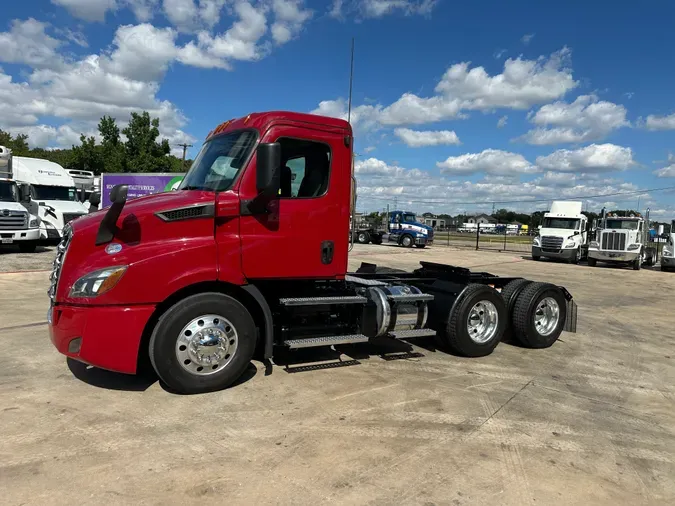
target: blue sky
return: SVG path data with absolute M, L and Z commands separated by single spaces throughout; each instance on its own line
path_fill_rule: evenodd
M 539 200 L 620 193 L 675 186 L 675 98 L 672 91 L 675 80 L 675 33 L 672 29 L 675 7 L 669 2 L 568 2 L 563 6 L 546 2 L 452 2 L 448 0 L 261 0 L 42 0 L 11 3 L 3 7 L 5 23 L 0 26 L 0 128 L 28 135 L 33 146 L 71 146 L 82 133 L 94 133 L 98 117 L 108 113 L 123 123 L 132 110 L 148 110 L 161 120 L 162 134 L 173 143 L 193 142 L 192 156 L 209 130 L 222 121 L 256 111 L 282 108 L 344 117 L 348 89 L 350 37 L 356 38 L 356 48 L 352 122 L 355 127 L 360 210 L 372 210 L 395 204 L 417 211 L 455 212 L 491 210 L 492 205 L 528 211 L 547 207 Z M 583 199 L 587 208 L 620 207 L 650 206 L 660 219 L 675 219 L 675 191 Z

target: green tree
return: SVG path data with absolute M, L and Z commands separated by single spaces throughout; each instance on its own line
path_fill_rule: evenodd
M 145 111 L 141 114 L 132 112 L 129 125 L 122 131 L 127 138 L 126 147 L 126 167 L 129 172 L 155 172 L 168 171 L 171 167 L 171 162 L 166 155 L 170 155 L 170 146 L 168 140 L 163 139 L 158 143 L 159 131 L 159 118 L 150 119 L 149 112 Z
M 69 168 L 83 170 L 91 171 L 97 174 L 101 174 L 103 167 L 103 159 L 101 146 L 97 146 L 94 136 L 88 138 L 83 134 L 80 136 L 81 146 L 73 146 L 72 151 L 73 156 Z
M 10 149 L 11 149 L 13 155 L 18 156 L 29 156 L 30 152 L 30 148 L 27 142 L 28 136 L 24 134 L 19 134 L 14 137 L 8 132 L 0 130 L 0 144 Z
M 119 128 L 116 123 L 116 119 L 108 116 L 103 116 L 99 122 L 98 129 L 102 139 L 102 171 L 113 173 L 124 172 L 126 163 L 126 156 L 125 147 L 121 141 Z

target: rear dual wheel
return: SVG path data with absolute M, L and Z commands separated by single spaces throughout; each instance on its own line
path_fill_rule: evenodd
M 566 300 L 562 290 L 554 285 L 547 283 L 532 282 L 524 287 L 516 298 L 511 315 L 511 321 L 513 333 L 520 343 L 530 348 L 546 348 L 551 346 L 559 337 L 563 330 L 566 319 Z

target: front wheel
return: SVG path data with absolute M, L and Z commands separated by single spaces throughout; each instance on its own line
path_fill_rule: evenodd
M 581 260 L 582 255 L 581 252 L 581 248 L 577 248 L 575 251 L 573 256 L 569 259 L 569 263 L 574 264 L 578 264 Z
M 401 245 L 407 248 L 408 248 L 412 247 L 414 242 L 412 236 L 405 234 L 401 239 Z
M 149 345 L 149 354 L 153 367 L 162 381 L 178 393 L 192 394 L 218 390 L 228 387 L 240 377 L 249 364 L 256 347 L 256 327 L 251 315 L 243 305 L 232 297 L 218 293 L 204 293 L 191 296 L 179 301 L 161 316 L 152 334 Z
M 589 257 L 588 256 L 587 261 L 588 265 L 592 267 L 594 267 L 597 265 L 597 261 L 595 258 Z
M 33 253 L 36 251 L 37 245 L 37 241 L 27 241 L 23 242 L 19 242 L 19 249 L 21 253 Z
M 503 298 L 496 290 L 488 286 L 479 284 L 470 284 L 462 293 L 453 310 L 444 333 L 439 336 L 442 342 L 448 346 L 453 352 L 470 357 L 482 357 L 490 354 L 501 340 L 506 328 L 508 315 Z

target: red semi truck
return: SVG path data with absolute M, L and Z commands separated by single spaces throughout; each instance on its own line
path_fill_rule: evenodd
M 472 357 L 489 355 L 507 332 L 526 346 L 541 348 L 552 345 L 563 330 L 576 332 L 576 303 L 564 287 L 426 262 L 412 272 L 395 272 L 365 263 L 354 273 L 348 273 L 350 216 L 355 202 L 351 124 L 340 119 L 290 112 L 265 112 L 227 121 L 210 133 L 178 190 L 126 201 L 127 188 L 120 184 L 113 189 L 110 207 L 74 221 L 65 228 L 50 277 L 48 322 L 52 342 L 61 354 L 100 368 L 134 375 L 147 360 L 167 386 L 187 394 L 222 389 L 237 381 L 258 349 L 264 360 L 272 360 L 276 347 L 301 348 L 365 342 L 377 338 L 405 339 L 432 335 L 451 352 Z

